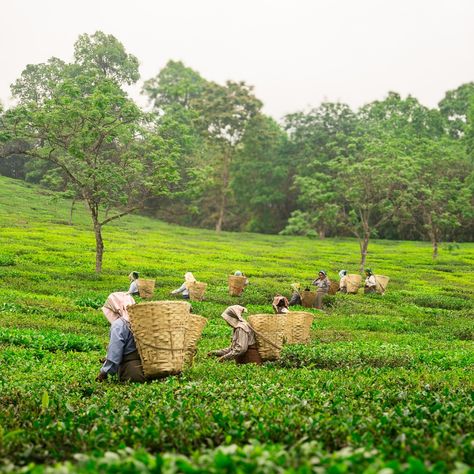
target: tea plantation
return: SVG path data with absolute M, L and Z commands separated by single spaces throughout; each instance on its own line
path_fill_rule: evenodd
M 205 356 L 208 351 L 228 344 L 231 331 L 219 315 L 227 305 L 240 301 L 251 313 L 271 311 L 270 300 L 277 291 L 289 295 L 291 282 L 309 282 L 321 268 L 334 278 L 340 268 L 358 272 L 358 243 L 351 239 L 310 240 L 305 238 L 224 233 L 177 227 L 140 216 L 127 217 L 103 229 L 106 247 L 103 275 L 94 274 L 94 238 L 86 211 L 79 203 L 69 226 L 69 203 L 21 182 L 0 177 L 0 472 L 55 472 L 199 473 L 204 472 L 378 473 L 474 472 L 474 244 L 444 245 L 437 260 L 433 262 L 428 242 L 372 241 L 368 262 L 374 272 L 391 276 L 386 295 L 337 295 L 328 299 L 326 312 L 315 312 L 311 345 L 286 347 L 282 360 L 259 367 L 222 364 Z M 185 270 L 209 284 L 205 302 L 193 304 L 194 312 L 209 318 L 194 366 L 179 376 L 142 385 L 95 382 L 108 339 L 109 326 L 100 309 L 109 292 L 128 289 L 127 275 L 132 269 L 157 280 L 157 299 L 168 298 L 169 291 L 180 286 Z M 238 269 L 248 274 L 251 284 L 241 298 L 228 297 L 226 275 Z

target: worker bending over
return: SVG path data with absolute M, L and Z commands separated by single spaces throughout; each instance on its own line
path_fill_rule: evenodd
M 224 349 L 212 351 L 207 355 L 219 357 L 220 362 L 234 359 L 237 364 L 241 364 L 252 363 L 261 364 L 262 361 L 257 349 L 256 338 L 255 333 L 247 321 L 243 318 L 242 313 L 248 311 L 245 307 L 238 305 L 234 305 L 229 307 L 222 313 L 222 317 L 233 329 L 231 345 Z
M 117 373 L 119 381 L 145 382 L 145 378 L 140 357 L 138 353 L 133 335 L 131 331 L 127 309 L 127 306 L 135 303 L 134 299 L 127 293 L 121 293 L 117 292 L 110 295 L 102 309 L 106 317 L 111 324 L 110 333 L 110 339 L 107 351 L 106 359 L 95 381 L 101 382 L 105 380 L 109 375 Z

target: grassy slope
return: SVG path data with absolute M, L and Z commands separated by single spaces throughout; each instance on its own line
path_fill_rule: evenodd
M 103 276 L 93 274 L 94 241 L 87 212 L 79 205 L 72 226 L 67 225 L 68 205 L 33 187 L 0 177 L 0 426 L 0 456 L 18 464 L 32 460 L 41 463 L 70 458 L 73 453 L 117 449 L 124 445 L 151 451 L 174 450 L 186 454 L 227 443 L 245 444 L 252 439 L 291 446 L 302 439 L 318 441 L 320 453 L 351 446 L 378 450 L 355 464 L 361 469 L 368 463 L 394 459 L 404 462 L 412 455 L 432 466 L 441 461 L 451 468 L 456 460 L 471 464 L 474 455 L 473 424 L 473 344 L 474 244 L 464 244 L 452 251 L 442 250 L 439 260 L 432 262 L 429 244 L 417 242 L 374 241 L 370 244 L 369 264 L 376 272 L 392 277 L 385 297 L 343 296 L 332 298 L 325 314 L 316 314 L 313 342 L 309 347 L 289 347 L 281 363 L 259 368 L 221 365 L 204 357 L 207 350 L 227 344 L 230 332 L 218 316 L 225 306 L 236 301 L 227 295 L 226 275 L 238 268 L 248 274 L 252 283 L 240 301 L 252 312 L 269 312 L 271 296 L 276 292 L 289 293 L 289 283 L 310 280 L 321 267 L 334 277 L 340 268 L 357 271 L 358 243 L 350 238 L 313 241 L 304 238 L 224 233 L 182 228 L 138 216 L 128 217 L 107 227 L 104 232 L 106 249 Z M 94 379 L 109 327 L 97 308 L 111 291 L 126 289 L 129 270 L 157 279 L 159 299 L 181 283 L 183 273 L 191 269 L 199 280 L 210 283 L 206 302 L 194 305 L 196 312 L 209 318 L 196 365 L 182 376 L 143 386 L 97 385 Z M 314 457 L 314 446 L 306 457 Z

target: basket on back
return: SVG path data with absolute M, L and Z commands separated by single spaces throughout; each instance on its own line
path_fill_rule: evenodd
M 258 351 L 263 361 L 264 360 L 275 360 L 279 358 L 283 344 L 286 338 L 286 323 L 287 319 L 286 315 L 262 314 L 258 314 L 249 316 L 248 320 L 256 335 L 258 347 Z
M 207 319 L 201 316 L 192 314 L 188 314 L 187 319 L 187 325 L 185 337 L 185 344 L 186 350 L 184 363 L 190 366 L 193 362 L 194 356 L 197 350 L 197 346 L 198 342 L 201 337 L 203 329 L 207 322 Z
M 314 316 L 310 313 L 306 312 L 288 312 L 286 315 L 285 336 L 287 344 L 304 344 L 310 342 L 310 331 Z
M 347 274 L 346 277 L 347 289 L 347 293 L 356 294 L 358 291 L 360 287 L 362 279 L 361 275 L 355 274 Z
M 202 301 L 203 298 L 207 287 L 207 283 L 197 282 L 195 282 L 190 284 L 188 288 L 190 299 L 192 301 Z
M 328 291 L 329 296 L 330 295 L 334 295 L 338 292 L 339 288 L 339 282 L 335 281 L 331 281 L 330 283 L 330 287 Z
M 179 373 L 183 367 L 186 350 L 186 336 L 190 307 L 189 303 L 182 301 L 161 301 L 141 303 L 127 307 L 129 314 L 131 327 L 142 363 L 145 376 L 150 378 Z
M 240 296 L 244 290 L 247 279 L 245 276 L 241 276 L 229 275 L 228 280 L 229 292 L 230 296 Z
M 385 294 L 384 293 L 387 287 L 389 281 L 389 277 L 381 275 L 375 275 L 376 281 L 376 289 L 377 293 L 381 294 Z
M 315 306 L 316 302 L 317 293 L 314 291 L 305 290 L 301 292 L 300 293 L 302 303 L 302 307 L 303 306 L 307 308 L 311 308 Z
M 155 285 L 155 280 L 147 279 L 140 279 L 142 278 L 138 279 L 138 285 L 139 295 L 141 298 L 148 299 L 152 298 L 153 296 Z

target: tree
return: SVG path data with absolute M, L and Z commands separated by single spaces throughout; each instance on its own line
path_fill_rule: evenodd
M 288 198 L 291 181 L 289 174 L 289 162 L 283 151 L 287 142 L 285 133 L 273 119 L 262 114 L 257 114 L 249 123 L 233 163 L 231 171 L 232 178 L 231 187 L 236 203 L 236 212 L 240 217 L 241 224 L 246 230 L 266 233 L 277 232 L 282 229 L 289 214 L 289 205 Z
M 403 153 L 403 148 L 393 137 L 388 136 L 371 137 L 367 136 L 361 139 L 362 143 L 359 150 L 349 157 L 341 159 L 337 165 L 338 170 L 335 181 L 336 191 L 342 205 L 342 217 L 345 227 L 359 239 L 361 258 L 359 270 L 363 271 L 366 263 L 369 241 L 387 221 L 391 220 L 399 207 L 403 204 L 406 197 L 405 190 L 413 178 L 413 170 L 411 158 Z
M 50 81 L 46 87 L 38 82 L 39 75 L 48 75 L 48 63 L 34 68 L 27 68 L 11 89 L 19 100 L 19 105 L 6 113 L 5 123 L 11 137 L 28 141 L 29 147 L 23 152 L 28 156 L 48 161 L 62 171 L 72 187 L 87 202 L 93 225 L 96 243 L 96 271 L 101 272 L 104 247 L 102 232 L 103 226 L 114 220 L 143 207 L 149 196 L 168 193 L 170 184 L 178 179 L 175 162 L 181 151 L 175 142 L 160 136 L 158 127 L 150 121 L 120 87 L 120 81 L 129 81 L 136 77 L 127 58 L 124 64 L 124 70 L 120 70 L 120 61 L 123 55 L 116 56 L 118 42 L 112 37 L 97 33 L 91 37 L 81 36 L 76 46 L 77 62 L 70 64 L 64 64 L 60 73 L 55 69 L 55 81 Z M 111 208 L 118 208 L 114 214 L 107 213 Z
M 453 90 L 446 92 L 445 96 L 439 103 L 439 109 L 443 117 L 445 118 L 448 131 L 451 137 L 456 138 L 462 138 L 464 135 L 468 126 L 468 117 L 472 99 L 474 98 L 474 82 L 470 82 L 462 85 Z
M 306 235 L 318 234 L 320 238 L 324 238 L 327 234 L 335 234 L 340 228 L 339 216 L 340 206 L 334 185 L 337 168 L 334 164 L 335 160 L 349 155 L 356 132 L 357 118 L 347 104 L 335 103 L 323 103 L 320 107 L 313 109 L 307 113 L 299 113 L 288 115 L 285 119 L 285 124 L 290 136 L 290 149 L 294 170 L 294 186 L 299 192 L 297 200 L 298 208 L 289 219 L 288 225 L 283 233 L 294 233 Z
M 473 193 L 466 182 L 473 173 L 472 163 L 466 157 L 462 146 L 448 138 L 437 141 L 424 141 L 419 144 L 415 155 L 416 177 L 411 183 L 410 194 L 410 203 L 412 215 L 412 224 L 419 229 L 420 234 L 424 237 L 428 237 L 432 245 L 434 260 L 438 255 L 438 249 L 440 241 L 453 235 L 456 229 L 461 226 L 464 218 L 468 221 L 474 217 L 472 207 Z
M 250 121 L 259 111 L 262 105 L 260 101 L 253 95 L 253 88 L 242 82 L 227 81 L 225 86 L 221 86 L 215 83 L 207 83 L 202 94 L 197 99 L 196 108 L 199 118 L 198 125 L 211 145 L 218 152 L 214 155 L 217 159 L 215 164 L 217 189 L 218 193 L 216 197 L 217 207 L 216 223 L 215 228 L 218 233 L 222 230 L 228 203 L 232 190 L 231 185 L 231 175 L 232 165 L 237 151 Z

